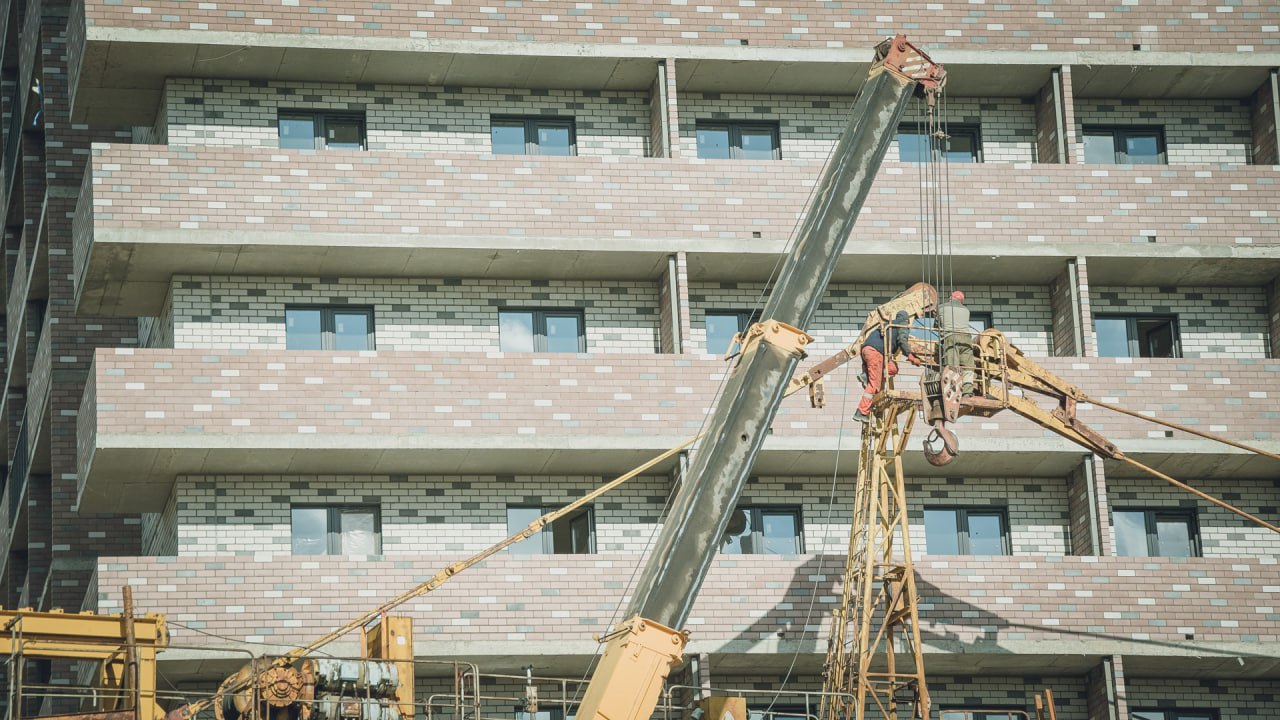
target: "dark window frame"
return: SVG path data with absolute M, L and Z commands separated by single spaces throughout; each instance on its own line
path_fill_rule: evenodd
M 787 555 L 805 553 L 803 510 L 801 505 L 744 504 L 735 508 L 735 512 L 741 512 L 750 513 L 747 525 L 753 529 L 751 533 L 752 547 L 764 547 L 763 523 L 765 514 L 780 515 L 791 515 L 794 519 L 794 525 L 796 529 L 795 540 L 795 551 Z M 744 552 L 726 552 L 726 545 L 725 541 L 728 537 L 727 530 L 725 535 L 722 539 L 720 552 L 724 554 L 741 555 L 765 555 L 769 554 L 762 551 Z
M 1149 164 L 1156 165 L 1168 165 L 1168 154 L 1164 126 L 1150 125 L 1082 124 L 1081 137 L 1083 143 L 1089 135 L 1099 135 L 1110 134 L 1112 139 L 1114 158 L 1114 164 L 1121 165 Z M 1124 142 L 1128 137 L 1153 135 L 1157 144 L 1156 163 L 1134 163 L 1129 161 Z
M 598 533 L 594 506 L 590 504 L 578 509 L 575 513 L 561 517 L 544 527 L 539 534 L 541 542 L 541 552 L 532 554 L 547 555 L 571 555 L 596 554 L 598 550 Z M 584 515 L 587 519 L 589 548 L 585 553 L 567 552 L 555 552 L 555 544 L 554 527 L 556 523 L 563 522 L 570 524 Z M 540 516 L 559 509 L 559 506 L 551 506 L 528 503 L 508 503 L 505 507 L 508 525 L 510 525 L 510 512 L 514 509 L 526 509 L 538 511 Z M 531 537 L 523 543 L 532 543 L 538 542 Z
M 792 717 L 807 718 L 814 716 L 817 711 L 816 707 L 807 706 L 803 703 L 784 703 L 776 702 L 762 707 L 749 704 L 747 710 L 748 720 L 762 720 L 767 717 L 771 719 Z
M 1120 555 L 1119 539 L 1115 537 L 1116 543 L 1116 555 L 1122 557 L 1167 557 L 1159 554 L 1159 539 L 1158 526 L 1161 519 L 1175 518 L 1185 521 L 1189 529 L 1188 535 L 1190 543 L 1191 557 L 1203 557 L 1203 548 L 1201 538 L 1199 513 L 1196 508 L 1186 507 L 1115 507 L 1111 509 L 1114 527 L 1114 514 L 1119 512 L 1144 513 L 1144 527 L 1146 538 L 1147 554 L 1139 556 L 1133 555 Z
M 1131 720 L 1149 720 L 1140 716 L 1141 713 L 1160 713 L 1162 716 L 1160 720 L 1182 720 L 1187 716 L 1207 716 L 1213 720 L 1220 720 L 1220 710 L 1211 708 L 1170 708 L 1147 707 L 1130 709 Z
M 707 316 L 736 316 L 738 328 L 737 332 L 741 333 L 760 320 L 760 310 L 728 309 L 708 309 L 703 312 L 704 338 L 706 353 L 718 355 L 726 351 L 710 347 L 706 340 Z M 728 350 L 736 350 L 737 345 L 733 344 Z
M 336 351 L 336 313 L 355 314 L 364 314 L 367 318 L 367 350 L 376 350 L 375 307 L 363 305 L 344 305 L 292 304 L 285 306 L 285 320 L 286 348 L 288 348 L 288 312 L 293 311 L 318 310 L 321 314 L 321 351 Z
M 1161 358 L 1167 356 L 1143 355 L 1142 338 L 1138 331 L 1138 322 L 1143 321 L 1163 320 L 1171 323 L 1173 353 L 1166 357 L 1174 359 L 1182 358 L 1181 333 L 1179 315 L 1175 313 L 1117 313 L 1104 311 L 1093 313 L 1095 338 L 1097 334 L 1097 320 L 1102 319 L 1122 319 L 1126 321 L 1127 348 L 1130 354 L 1118 357 L 1143 358 Z
M 489 115 L 490 127 L 491 153 L 497 155 L 512 155 L 562 157 L 558 155 L 545 154 L 540 151 L 541 146 L 538 140 L 538 129 L 542 126 L 564 127 L 568 129 L 569 140 L 567 156 L 577 156 L 576 118 L 560 116 L 518 115 L 500 115 Z M 522 126 L 524 131 L 524 152 L 519 154 L 505 153 L 496 153 L 492 143 L 492 131 L 495 126 L 515 127 L 517 125 Z
M 382 532 L 381 505 L 364 503 L 343 504 L 309 503 L 295 503 L 289 505 L 291 520 L 291 541 L 293 536 L 292 519 L 293 511 L 301 509 L 327 509 L 326 526 L 326 553 L 306 556 L 329 556 L 342 555 L 342 535 L 341 520 L 343 511 L 354 511 L 367 510 L 372 512 L 374 525 L 375 555 L 381 555 L 383 551 Z
M 973 149 L 970 160 L 954 160 L 948 159 L 947 162 L 959 162 L 984 163 L 984 158 L 981 127 L 981 123 L 949 123 L 946 127 L 949 143 L 951 139 L 959 137 L 970 137 Z M 894 139 L 898 146 L 898 161 L 906 163 L 919 163 L 925 161 L 917 159 L 904 159 L 902 152 L 902 135 L 922 136 L 927 133 L 927 128 L 917 127 L 913 124 L 900 124 Z M 944 150 L 944 154 L 950 150 Z
M 945 706 L 939 710 L 939 720 L 952 720 L 947 717 L 947 713 L 966 713 L 964 720 L 986 720 L 986 716 L 991 715 L 997 716 L 998 720 L 1005 720 L 1010 717 L 1016 720 L 1031 717 L 1025 707 L 997 704 L 995 705 L 969 706 L 958 705 L 954 706 Z
M 328 123 L 334 120 L 344 119 L 357 121 L 359 126 L 360 142 L 360 150 L 368 150 L 367 122 L 366 113 L 361 111 L 337 110 L 283 109 L 277 110 L 277 133 L 279 138 L 280 122 L 285 119 L 310 119 L 313 123 L 313 150 L 328 150 L 326 132 Z
M 548 318 L 561 317 L 575 317 L 578 321 L 578 353 L 587 353 L 585 311 L 577 308 L 538 308 L 516 307 L 503 307 L 498 309 L 499 345 L 501 349 L 501 321 L 503 313 L 533 313 L 533 330 L 534 348 L 532 352 L 551 352 L 548 348 L 546 322 Z M 503 352 L 518 352 L 514 351 L 499 350 Z
M 698 133 L 703 130 L 727 130 L 729 137 L 729 160 L 741 160 L 745 159 L 742 154 L 742 130 L 766 130 L 772 135 L 773 143 L 772 160 L 781 160 L 781 142 L 780 123 L 775 120 L 731 120 L 709 119 L 695 121 L 695 151 L 698 152 L 697 139 Z M 708 159 L 725 159 L 723 158 L 704 158 Z
M 923 508 L 924 511 L 952 511 L 957 513 L 956 523 L 957 545 L 960 555 L 967 556 L 974 556 L 970 543 L 969 522 L 969 515 L 995 515 L 1000 519 L 1001 531 L 1001 556 L 1012 556 L 1011 528 L 1007 506 L 974 506 L 952 505 L 928 505 Z M 929 537 L 926 532 L 925 541 L 926 546 L 925 550 L 926 554 L 930 554 L 928 549 Z

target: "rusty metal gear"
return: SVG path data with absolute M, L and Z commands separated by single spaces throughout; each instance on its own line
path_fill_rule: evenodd
M 258 684 L 261 699 L 268 705 L 276 707 L 285 707 L 297 701 L 301 696 L 303 685 L 303 680 L 297 669 L 291 666 L 270 668 L 258 675 Z

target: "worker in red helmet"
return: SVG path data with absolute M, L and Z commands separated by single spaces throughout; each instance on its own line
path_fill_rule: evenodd
M 922 363 L 910 350 L 909 342 L 911 318 L 906 311 L 899 311 L 888 326 L 882 324 L 871 331 L 861 346 L 860 353 L 862 364 L 862 374 L 859 379 L 866 378 L 864 382 L 864 392 L 853 419 L 864 423 L 869 420 L 869 412 L 875 396 L 882 388 L 885 377 L 894 377 L 898 372 L 898 366 L 893 358 L 899 352 L 905 355 L 908 361 L 918 366 Z
M 961 391 L 963 396 L 970 397 L 974 395 L 974 368 L 973 333 L 970 324 L 970 310 L 964 305 L 965 295 L 963 291 L 957 290 L 951 293 L 949 299 L 939 304 L 936 312 L 937 326 L 941 347 L 941 361 L 943 366 L 955 369 L 961 376 Z

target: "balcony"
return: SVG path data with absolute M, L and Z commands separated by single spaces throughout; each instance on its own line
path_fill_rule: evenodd
M 99 349 L 78 416 L 80 507 L 98 512 L 159 512 L 177 474 L 602 474 L 623 472 L 695 435 L 718 386 L 723 364 L 679 355 L 627 354 L 558 356 L 527 354 L 383 352 L 352 353 Z M 1273 396 L 1280 385 L 1280 365 L 1277 361 L 1052 359 L 1043 363 L 1103 400 L 1273 449 L 1280 448 Z M 1081 449 L 1007 413 L 990 419 L 968 418 L 961 422 L 962 454 L 946 474 L 1021 477 L 1063 477 L 1080 463 Z M 1094 408 L 1083 408 L 1080 417 L 1138 459 L 1183 480 L 1206 476 L 1263 477 L 1275 474 L 1274 462 Z M 846 377 L 838 372 L 827 382 L 828 408 L 818 411 L 797 395 L 784 403 L 755 470 L 761 475 L 822 475 L 831 473 L 836 451 L 856 452 L 852 423 L 841 417 Z M 919 453 L 907 457 L 908 472 L 932 474 Z
M 73 224 L 79 310 L 90 315 L 157 315 L 173 274 L 226 274 L 415 277 L 659 278 L 669 252 L 688 251 L 691 280 L 762 280 L 767 277 L 805 205 L 819 166 L 802 160 L 765 163 L 640 158 L 539 158 L 344 152 L 306 153 L 259 149 L 181 150 L 136 146 L 96 146 Z M 1273 208 L 1277 166 L 988 165 L 954 166 L 951 182 L 956 276 L 977 283 L 1005 283 L 1009 277 L 1046 285 L 1061 272 L 1063 258 L 1085 255 L 1106 260 L 1090 267 L 1093 284 L 1265 285 L 1280 272 L 1280 227 Z M 919 181 L 915 165 L 885 163 L 834 280 L 843 282 L 919 279 Z
M 1262 559 L 1148 559 L 1015 556 L 1011 557 L 931 557 L 917 563 L 922 635 L 930 673 L 1084 674 L 1102 655 L 1124 655 L 1127 674 L 1203 677 L 1274 677 L 1280 666 L 1280 617 L 1274 608 L 1280 587 L 1280 566 Z M 209 644 L 209 638 L 290 646 L 305 643 L 417 584 L 459 558 L 439 556 L 364 558 L 264 556 L 104 558 L 97 565 L 98 611 L 120 612 L 120 587 L 131 585 L 137 609 L 164 613 L 180 625 L 171 626 L 174 644 Z M 417 657 L 467 656 L 492 673 L 529 663 L 577 668 L 597 650 L 590 634 L 606 631 L 640 555 L 548 556 L 514 557 L 503 553 L 455 577 L 438 590 L 401 608 L 414 618 Z M 718 557 L 685 626 L 692 632 L 688 653 L 710 653 L 720 669 L 784 670 L 797 651 L 805 671 L 818 672 L 845 562 L 837 555 Z M 347 588 L 348 592 L 315 592 L 316 587 Z M 195 662 L 198 652 L 180 657 Z
M 647 89 L 653 81 L 655 61 L 676 57 L 682 89 L 733 92 L 853 92 L 864 75 L 872 46 L 910 24 L 912 38 L 953 69 L 951 87 L 961 93 L 1031 97 L 1047 80 L 1049 67 L 1068 64 L 1082 68 L 1078 82 L 1097 91 L 1156 92 L 1185 97 L 1211 90 L 1238 98 L 1254 91 L 1276 63 L 1265 13 L 1206 13 L 1191 5 L 1174 10 L 1157 0 L 1138 0 L 1118 12 L 1041 11 L 1035 4 L 994 5 L 967 13 L 973 24 L 929 21 L 937 10 L 918 3 L 890 17 L 872 0 L 806 7 L 803 15 L 768 13 L 766 6 L 735 6 L 732 17 L 690 5 L 657 8 L 639 0 L 627 0 L 593 8 L 560 1 L 529 8 L 481 8 L 464 4 L 420 8 L 357 0 L 322 13 L 309 6 L 270 6 L 245 0 L 198 7 L 182 0 L 81 0 L 73 4 L 70 50 L 75 117 L 113 124 L 150 124 L 165 77 L 254 78 L 376 83 L 394 82 L 457 86 Z

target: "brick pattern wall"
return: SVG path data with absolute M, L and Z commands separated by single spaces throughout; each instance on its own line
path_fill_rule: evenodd
M 503 354 L 471 352 L 422 353 L 384 352 L 350 353 L 252 350 L 215 353 L 204 350 L 99 350 L 94 388 L 87 389 L 81 415 L 81 462 L 88 462 L 97 433 L 153 433 L 157 441 L 171 433 L 303 433 L 375 434 L 379 437 L 447 432 L 459 436 L 524 435 L 561 438 L 587 425 L 600 436 L 680 436 L 701 426 L 706 404 L 724 372 L 721 362 L 668 355 L 613 354 L 608 356 Z M 1265 361 L 1082 359 L 1045 358 L 1042 364 L 1101 400 L 1233 437 L 1269 440 L 1274 434 L 1274 394 L 1280 365 Z M 811 410 L 807 398 L 793 397 L 783 403 L 772 429 L 777 436 L 828 436 L 846 426 L 841 412 Z M 1115 441 L 1141 437 L 1152 442 L 1150 424 L 1088 406 L 1079 407 L 1079 418 Z M 1045 438 L 1049 433 L 1010 415 L 960 420 L 960 435 L 979 432 L 988 437 Z M 827 377 L 828 408 L 839 408 L 847 379 L 843 372 Z M 902 374 L 902 388 L 916 370 L 908 367 Z
M 1105 648 L 1108 640 L 1171 643 L 1193 653 L 1197 643 L 1236 642 L 1273 643 L 1280 640 L 1280 628 L 1273 606 L 1280 575 L 1275 564 L 1250 558 L 1227 565 L 1215 560 L 1023 557 L 1007 558 L 943 558 L 917 563 L 922 611 L 931 621 L 921 629 L 926 643 L 939 640 L 963 643 L 978 654 L 1000 642 L 1054 642 L 1089 633 Z M 132 585 L 137 605 L 183 619 L 185 626 L 249 641 L 291 643 L 312 639 L 309 628 L 336 625 L 366 610 L 374 599 L 391 597 L 458 559 L 450 554 L 379 560 L 324 557 L 272 557 L 109 558 L 98 562 L 99 610 L 119 611 L 121 585 Z M 438 590 L 403 607 L 415 620 L 415 632 L 441 643 L 514 640 L 559 641 L 601 632 L 614 616 L 638 557 L 606 554 L 591 556 L 496 556 L 458 576 Z M 839 593 L 843 555 L 805 557 L 723 556 L 715 561 L 687 623 L 702 650 L 713 651 L 727 641 L 776 637 L 778 631 L 813 626 L 809 634 L 821 643 Z M 356 592 L 314 599 L 317 583 L 358 585 Z M 173 643 L 206 642 L 189 629 L 173 627 Z M 1185 640 L 1186 627 L 1194 628 L 1197 641 Z M 1152 655 L 1169 652 L 1162 644 L 1151 648 Z M 290 627 L 289 621 L 306 619 L 305 627 Z
M 1064 65 L 1059 68 L 1061 98 L 1063 118 L 1063 127 L 1066 134 L 1065 142 L 1066 156 L 1061 162 L 1065 163 L 1083 163 L 1083 154 L 1082 139 L 1077 130 L 1077 119 L 1071 65 Z
M 1080 313 L 1078 305 L 1079 301 L 1072 281 L 1075 274 L 1075 267 L 1069 260 L 1062 271 L 1052 282 L 1049 289 L 1050 315 L 1052 322 L 1052 355 L 1056 357 L 1078 356 L 1083 354 L 1083 348 L 1079 347 L 1080 333 L 1081 328 L 1077 325 Z
M 1046 286 L 965 286 L 966 305 L 973 312 L 991 312 L 994 325 L 1004 331 L 1011 341 L 1032 356 L 1048 356 L 1052 340 L 1052 324 L 1050 294 Z M 810 356 L 816 360 L 827 357 L 841 349 L 855 338 L 869 312 L 901 292 L 901 285 L 831 284 L 808 331 L 817 340 L 807 348 Z M 724 349 L 706 348 L 705 316 L 708 311 L 751 310 L 763 307 L 765 285 L 761 283 L 717 283 L 695 282 L 690 284 L 689 297 L 693 337 L 689 351 L 720 355 Z
M 1096 334 L 1091 330 L 1094 326 L 1093 319 L 1093 309 L 1091 299 L 1091 290 L 1088 275 L 1088 264 L 1085 257 L 1076 257 L 1074 263 L 1074 271 L 1076 275 L 1076 289 L 1080 314 L 1080 320 L 1083 338 L 1083 355 L 1087 357 L 1098 357 L 1096 338 Z M 1068 272 L 1071 272 L 1072 265 L 1068 265 Z
M 178 527 L 179 515 L 178 511 L 179 493 L 176 488 L 171 492 L 163 510 L 158 513 L 144 513 L 141 517 L 141 554 L 148 556 L 176 556 L 180 553 Z
M 1049 81 L 1036 93 L 1034 109 L 1036 136 L 1036 161 L 1043 163 L 1064 163 L 1058 143 L 1066 141 L 1059 131 L 1062 114 L 1059 103 L 1060 95 L 1060 73 L 1054 70 Z
M 1280 557 L 1280 535 L 1257 525 L 1225 509 L 1198 499 L 1155 478 L 1132 479 L 1111 477 L 1108 481 L 1108 493 L 1112 509 L 1184 508 L 1195 510 L 1203 557 Z M 1256 516 L 1272 520 L 1280 515 L 1280 479 L 1243 479 L 1235 478 L 1193 479 L 1177 478 L 1190 485 Z
M 688 306 L 688 262 L 686 253 L 678 252 L 671 255 L 660 279 L 660 308 L 659 319 L 660 353 L 689 352 L 690 330 L 690 310 Z
M 1280 358 L 1280 277 L 1271 281 L 1266 288 L 1266 311 L 1269 342 L 1269 358 Z
M 1091 289 L 1092 314 L 1149 314 L 1176 315 L 1183 358 L 1266 358 L 1270 355 L 1266 292 L 1263 288 L 1246 288 L 1178 286 L 1174 288 L 1154 287 L 1095 287 Z
M 1252 131 L 1249 103 L 1235 100 L 1197 100 L 1193 99 L 1161 100 L 1127 98 L 1110 100 L 1080 99 L 1075 109 L 1079 132 L 1089 125 L 1154 126 L 1163 127 L 1168 161 L 1170 165 L 1200 163 L 1249 163 L 1252 144 Z M 1081 152 L 1080 162 L 1085 162 Z
M 1070 522 L 1068 536 L 1070 540 L 1069 554 L 1079 556 L 1097 555 L 1101 552 L 1091 516 L 1090 494 L 1088 486 L 1091 477 L 1086 471 L 1084 463 L 1092 463 L 1092 456 L 1085 456 L 1084 462 L 1066 477 L 1067 491 L 1067 511 Z
M 333 305 L 370 306 L 374 309 L 375 347 L 380 350 L 426 350 L 456 347 L 474 351 L 499 350 L 499 309 L 580 309 L 584 314 L 587 352 L 597 353 L 658 351 L 658 286 L 654 282 L 455 279 L 375 279 L 231 277 L 175 276 L 171 287 L 173 345 L 179 348 L 257 349 L 286 347 L 285 307 L 295 305 Z
M 665 145 L 668 149 L 668 156 L 674 158 L 681 158 L 680 145 L 679 112 L 680 106 L 679 91 L 676 70 L 676 59 L 668 57 L 663 60 L 665 71 L 667 102 L 666 112 L 667 134 Z
M 740 241 L 743 249 L 771 249 L 790 235 L 819 168 L 816 162 L 679 161 L 648 158 L 536 158 L 441 154 L 430 165 L 409 154 L 345 151 L 264 153 L 247 149 L 189 152 L 137 145 L 94 148 L 91 207 L 93 229 L 139 227 L 151 230 L 280 231 L 385 234 L 401 239 L 426 232 L 473 238 L 587 238 L 596 243 L 644 238 L 692 243 L 704 239 Z M 1063 165 L 955 164 L 952 169 L 953 242 L 990 241 L 998 217 L 1001 238 L 1033 249 L 1047 242 L 1096 243 L 1146 242 L 1153 233 L 1165 244 L 1280 244 L 1280 226 L 1256 208 L 1269 206 L 1280 166 L 1253 166 L 1199 175 L 1191 168 L 1112 167 L 1102 168 Z M 905 232 L 918 225 L 918 179 L 911 167 L 891 163 L 884 166 L 854 231 L 866 242 L 890 242 L 915 252 L 919 240 Z M 491 193 L 494 186 L 506 187 L 506 199 L 496 208 Z M 91 236 L 79 235 L 76 255 L 86 255 Z M 524 219 L 513 226 L 512 212 Z
M 777 95 L 685 92 L 681 97 L 680 125 L 683 157 L 697 157 L 695 124 L 707 120 L 727 120 L 777 122 L 779 129 L 781 154 L 783 158 L 824 162 L 848 122 L 854 99 L 849 96 L 781 96 Z M 984 162 L 1032 162 L 1035 158 L 1035 127 L 1034 106 L 1017 99 L 997 98 L 948 98 L 941 109 L 950 123 L 979 126 Z M 925 118 L 910 111 L 903 121 L 903 127 L 913 128 Z M 887 151 L 886 160 L 895 161 L 900 157 L 895 139 Z
M 1252 161 L 1257 164 L 1280 164 L 1280 118 L 1277 118 L 1277 103 L 1278 73 L 1273 69 L 1252 97 L 1250 107 L 1250 117 L 1252 137 Z
M 165 107 L 168 143 L 172 146 L 278 147 L 277 117 L 280 110 L 335 110 L 364 112 L 368 149 L 410 152 L 491 152 L 490 119 L 494 115 L 573 117 L 578 155 L 647 155 L 649 127 L 649 98 L 645 92 L 474 88 L 456 89 L 404 85 L 271 83 L 243 80 L 174 79 L 166 82 Z
M 919 558 L 927 554 L 928 534 L 923 510 L 932 507 L 1002 508 L 1007 513 L 1008 533 L 1012 555 L 1066 555 L 1071 548 L 1068 484 L 1061 478 L 926 478 L 912 477 L 907 483 L 913 554 Z
M 667 109 L 664 99 L 666 88 L 666 66 L 663 61 L 657 64 L 657 71 L 653 83 L 650 87 L 648 99 L 648 129 L 649 155 L 653 157 L 671 157 L 671 148 L 667 134 L 667 126 L 664 122 L 666 115 Z
M 1280 693 L 1273 679 L 1167 679 L 1134 677 L 1127 680 L 1128 704 L 1130 709 L 1152 709 L 1217 710 L 1219 720 L 1237 720 L 1273 717 L 1280 704 Z
M 1273 34 L 1267 13 L 1205 13 L 1197 5 L 1172 9 L 1153 0 L 1142 0 L 1118 12 L 1071 12 L 1069 6 L 1055 4 L 1047 11 L 1040 5 L 1011 4 L 972 9 L 964 5 L 937 7 L 922 0 L 895 5 L 892 15 L 872 0 L 843 0 L 805 8 L 804 13 L 784 13 L 781 7 L 721 2 L 692 5 L 655 5 L 635 0 L 591 8 L 566 0 L 519 6 L 434 5 L 430 7 L 387 5 L 367 0 L 345 0 L 318 13 L 305 6 L 266 6 L 246 0 L 195 7 L 182 0 L 84 0 L 86 20 L 96 28 L 120 27 L 196 31 L 222 31 L 313 36 L 493 41 L 646 44 L 687 46 L 736 47 L 869 48 L 911 22 L 911 40 L 927 48 L 995 50 L 1132 51 L 1135 42 L 1152 51 L 1204 50 L 1204 37 L 1221 35 L 1232 40 L 1231 51 L 1247 53 L 1266 49 Z M 933 21 L 917 26 L 913 21 L 924 16 Z

